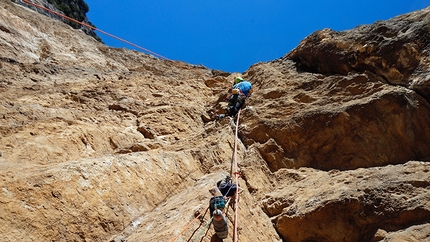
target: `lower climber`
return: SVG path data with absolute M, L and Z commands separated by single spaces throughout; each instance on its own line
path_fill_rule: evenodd
M 221 210 L 225 208 L 226 202 L 226 201 L 224 197 L 221 193 L 219 189 L 216 187 L 212 189 L 211 188 L 210 193 L 214 196 L 210 199 L 209 204 L 210 212 L 211 216 L 213 212 L 218 209 L 218 210 L 221 209 Z

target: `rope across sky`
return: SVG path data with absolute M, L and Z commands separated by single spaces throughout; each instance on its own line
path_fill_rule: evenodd
M 198 74 L 199 75 L 206 77 L 210 77 L 210 76 L 206 74 L 196 70 L 190 68 L 178 62 L 172 60 L 168 58 L 136 44 L 109 33 L 90 25 L 69 17 L 63 14 L 57 12 L 38 4 L 32 2 L 28 0 L 21 0 L 24 2 L 31 5 L 49 12 L 61 17 L 89 28 L 95 31 L 97 31 L 103 34 L 113 38 L 130 45 L 142 51 L 152 55 L 158 58 L 169 61 L 182 68 L 184 68 L 192 71 Z

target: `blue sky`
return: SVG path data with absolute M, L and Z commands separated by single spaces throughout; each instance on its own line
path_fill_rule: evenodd
M 209 68 L 231 72 L 245 72 L 252 64 L 274 60 L 283 56 L 297 46 L 301 40 L 315 31 L 325 28 L 333 29 L 338 31 L 350 29 L 362 24 L 370 24 L 376 21 L 389 19 L 395 16 L 424 8 L 430 5 L 430 0 L 323 0 L 204 0 L 157 0 L 153 1 L 137 0 L 85 0 L 90 10 L 87 14 L 90 21 L 98 28 L 172 60 L 178 60 L 197 65 L 203 65 Z M 134 47 L 105 35 L 97 33 L 108 46 L 135 49 Z

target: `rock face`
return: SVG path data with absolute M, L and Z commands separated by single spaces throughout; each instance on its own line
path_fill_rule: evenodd
M 217 181 L 230 173 L 234 143 L 234 122 L 228 119 L 215 120 L 213 115 L 223 110 L 222 100 L 237 73 L 226 73 L 174 61 L 165 61 L 134 51 L 107 47 L 80 31 L 9 1 L 0 3 L 0 210 L 0 241 L 170 241 L 178 236 L 176 241 L 219 241 L 212 228 L 203 231 L 210 217 L 207 213 L 182 233 L 183 228 L 208 206 L 210 195 L 208 191 Z M 266 63 L 256 64 L 242 75 L 253 83 L 255 91 L 242 112 L 237 156 L 241 173 L 240 184 L 244 190 L 240 195 L 238 215 L 238 241 L 425 241 L 430 239 L 430 155 L 429 54 L 429 8 L 344 32 L 325 30 L 314 33 L 283 58 Z M 233 236 L 233 212 L 228 209 L 229 239 Z
M 326 172 L 315 171 L 311 173 L 301 170 L 293 174 L 300 178 L 305 190 L 294 185 L 287 185 L 269 196 L 263 203 L 268 214 L 272 217 L 277 217 L 276 222 L 279 232 L 286 241 L 378 241 L 375 235 L 378 229 L 385 231 L 397 231 L 414 226 L 417 221 L 427 222 L 430 215 L 429 206 L 430 195 L 427 189 L 430 184 L 429 163 L 411 161 L 403 165 L 354 170 L 345 172 L 336 171 Z M 424 224 L 423 229 L 427 234 L 421 238 L 428 238 L 429 224 Z M 295 199 L 286 199 L 284 194 L 294 194 Z M 303 227 L 310 228 L 304 231 Z
M 89 6 L 82 0 L 19 0 L 10 0 L 16 3 L 32 9 L 35 11 L 50 17 L 64 22 L 76 29 L 80 29 L 97 40 L 102 41 L 101 39 L 94 31 L 95 26 L 88 20 L 86 14 L 89 10 Z M 91 26 L 91 27 L 81 25 L 75 22 L 65 18 L 59 16 L 52 12 L 56 12 L 85 24 Z M 42 6 L 43 8 L 37 7 Z

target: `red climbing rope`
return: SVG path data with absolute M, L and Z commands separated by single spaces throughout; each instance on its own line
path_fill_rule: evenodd
M 236 242 L 238 238 L 237 233 L 238 215 L 238 211 L 239 191 L 239 185 L 238 181 L 239 175 L 237 161 L 237 150 L 238 134 L 238 130 L 240 114 L 240 108 L 239 111 L 237 114 L 237 120 L 235 130 L 235 137 L 234 154 L 234 158 L 235 170 L 234 174 L 235 176 L 235 180 L 237 187 L 236 195 L 235 200 L 235 205 L 234 224 L 234 228 L 233 241 Z
M 95 27 L 72 18 L 60 13 L 54 11 L 41 5 L 32 2 L 28 0 L 21 0 L 24 2 L 31 5 L 49 12 L 61 17 L 89 28 L 95 31 L 97 31 L 108 36 L 116 39 L 120 41 L 135 47 L 147 53 L 149 53 L 161 59 L 163 59 L 169 61 L 178 66 L 192 71 L 202 76 L 211 77 L 207 74 L 193 69 L 179 62 L 176 62 L 170 59 L 138 45 L 126 40 L 109 33 L 99 29 Z
M 183 229 L 175 238 L 170 241 L 173 242 L 177 240 L 175 239 L 178 239 L 181 234 L 189 227 L 190 227 L 192 223 L 193 223 L 209 209 L 209 207 L 208 207 L 204 210 L 196 217 L 184 228 Z

